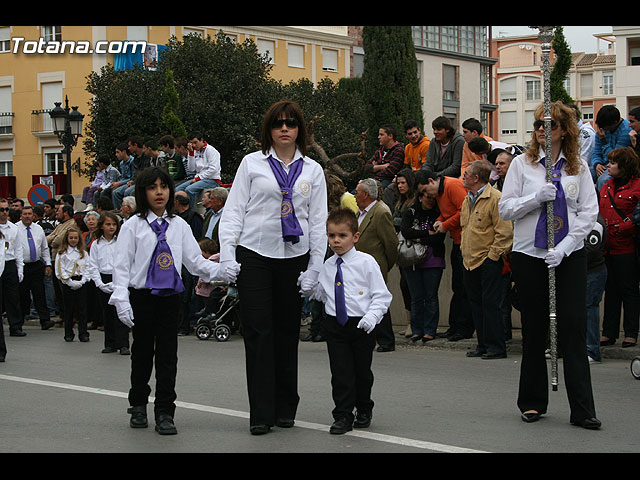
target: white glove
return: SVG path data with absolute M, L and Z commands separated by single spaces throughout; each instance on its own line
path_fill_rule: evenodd
M 313 292 L 318 281 L 319 272 L 311 270 L 308 270 L 301 272 L 296 284 L 300 287 L 300 293 L 305 297 L 310 296 Z
M 549 268 L 559 266 L 565 255 L 563 249 L 555 249 L 549 251 L 546 255 L 544 259 L 546 263 Z
M 359 322 L 357 326 L 357 328 L 363 329 L 368 334 L 369 334 L 373 331 L 377 324 L 374 320 L 370 318 L 365 315 Z
M 536 201 L 541 204 L 545 202 L 555 200 L 556 196 L 557 188 L 552 183 L 546 183 L 536 192 L 535 197 Z
M 132 309 L 129 303 L 124 304 L 120 304 L 116 305 L 116 309 L 119 320 L 125 325 L 131 328 L 134 324 L 133 320 L 134 318 Z
M 113 284 L 114 283 L 110 282 L 109 283 L 98 285 L 98 288 L 105 293 L 109 294 L 113 293 L 114 287 L 113 289 Z
M 83 285 L 84 284 L 80 281 L 74 280 L 69 279 L 71 280 L 68 280 L 68 285 L 72 290 L 76 290 L 80 289 Z
M 220 267 L 219 280 L 225 281 L 231 283 L 235 283 L 241 268 L 241 265 L 234 260 L 226 260 L 220 263 Z

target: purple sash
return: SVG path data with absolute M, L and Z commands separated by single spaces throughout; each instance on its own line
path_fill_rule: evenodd
M 303 235 L 302 229 L 297 219 L 292 201 L 293 187 L 300 174 L 303 167 L 303 159 L 301 158 L 292 163 L 288 175 L 284 170 L 281 164 L 270 155 L 267 159 L 278 183 L 282 194 L 281 213 L 281 221 L 283 240 L 285 242 L 290 241 L 294 244 L 299 243 L 299 236 Z
M 566 199 L 561 182 L 561 169 L 564 163 L 564 159 L 560 159 L 554 166 L 552 172 L 552 183 L 556 186 L 557 191 L 553 206 L 554 214 L 554 245 L 556 245 L 568 234 L 568 212 Z M 546 206 L 543 205 L 536 228 L 534 244 L 535 248 L 548 249 L 547 220 L 547 215 Z M 540 162 L 545 167 L 545 159 L 543 158 Z
M 175 267 L 173 257 L 169 246 L 166 240 L 166 233 L 169 223 L 166 219 L 160 224 L 157 219 L 155 221 L 148 223 L 157 236 L 158 243 L 155 249 L 148 269 L 145 287 L 150 288 L 153 295 L 166 296 L 182 293 L 185 289 L 182 281 Z

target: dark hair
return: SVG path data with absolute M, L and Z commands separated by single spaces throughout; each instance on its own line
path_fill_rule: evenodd
M 439 116 L 432 121 L 432 129 L 443 129 L 447 130 L 447 137 L 453 137 L 455 130 L 449 118 L 443 116 Z
M 159 139 L 158 143 L 162 146 L 167 146 L 172 149 L 173 149 L 175 144 L 175 140 L 173 136 L 169 135 L 164 135 Z
M 198 241 L 199 246 L 202 251 L 213 254 L 218 253 L 219 249 L 218 243 L 214 240 L 210 238 L 205 237 Z
M 67 204 L 63 204 L 61 208 L 61 210 L 63 213 L 67 213 L 67 215 L 71 218 L 75 217 L 74 216 L 74 210 L 72 206 Z
M 468 142 L 468 147 L 473 153 L 478 154 L 483 154 L 491 152 L 491 147 L 485 138 L 481 137 L 476 137 Z
M 149 204 L 146 191 L 147 187 L 153 185 L 158 179 L 169 188 L 169 198 L 166 207 L 167 214 L 170 216 L 175 216 L 174 208 L 175 198 L 175 186 L 173 180 L 167 171 L 161 167 L 153 166 L 141 170 L 136 178 L 135 187 L 136 210 L 135 213 L 145 219 L 151 207 Z
M 354 211 L 349 208 L 339 207 L 330 211 L 328 215 L 326 223 L 339 224 L 345 224 L 350 230 L 353 234 L 357 233 L 359 228 L 358 224 L 358 220 L 356 216 Z
M 615 106 L 611 105 L 605 105 L 597 112 L 595 123 L 601 128 L 606 128 L 611 127 L 617 124 L 621 118 L 619 110 Z
M 153 150 L 157 150 L 158 146 L 158 143 L 155 138 L 147 138 L 144 142 L 144 146 Z
M 640 160 L 637 154 L 632 147 L 623 147 L 612 150 L 607 157 L 609 162 L 615 162 L 622 173 L 621 177 L 627 181 L 633 177 L 640 177 Z
M 113 210 L 114 208 L 113 202 L 111 198 L 111 197 L 104 195 L 100 195 L 96 203 L 96 208 L 100 208 L 101 210 L 106 211 Z
M 67 203 L 72 206 L 74 205 L 75 201 L 75 197 L 71 194 L 63 194 L 61 198 L 62 202 Z
M 98 224 L 96 230 L 93 235 L 96 240 L 98 240 L 104 236 L 103 226 L 104 222 L 108 219 L 112 219 L 116 223 L 117 227 L 114 236 L 115 238 L 119 234 L 121 223 L 120 219 L 114 212 L 108 211 L 104 211 L 100 216 L 98 220 Z
M 415 177 L 415 186 L 422 185 L 427 185 L 429 179 L 436 179 L 440 176 L 432 170 L 427 170 L 421 169 L 416 172 Z
M 469 118 L 462 123 L 462 127 L 468 130 L 478 132 L 476 133 L 481 134 L 483 130 L 483 127 L 480 121 L 474 118 Z
M 49 205 L 50 207 L 55 209 L 57 202 L 55 198 L 49 198 L 45 200 L 44 203 L 45 204 Z
M 397 138 L 397 133 L 396 128 L 391 125 L 387 124 L 385 125 L 381 125 L 379 128 L 385 131 L 387 134 L 392 136 L 395 141 Z
M 302 155 L 306 155 L 307 147 L 307 129 L 303 114 L 298 104 L 292 101 L 285 100 L 274 103 L 265 114 L 262 125 L 261 138 L 261 146 L 263 154 L 267 154 L 272 146 L 272 139 L 271 132 L 274 121 L 280 118 L 283 113 L 289 118 L 293 118 L 297 120 L 298 124 L 298 134 L 296 139 L 296 143 Z
M 44 215 L 44 207 L 41 205 L 34 205 L 32 209 L 35 215 L 36 215 L 39 217 L 43 217 Z
M 142 137 L 138 136 L 131 136 L 128 141 L 133 145 L 137 145 L 138 147 L 142 148 L 144 144 L 144 140 Z
M 125 142 L 121 142 L 117 144 L 115 148 L 118 150 L 123 151 L 127 151 L 128 154 L 128 146 Z
M 190 134 L 188 138 L 190 140 L 194 138 L 198 139 L 199 140 L 204 139 L 204 137 L 202 133 L 198 132 L 194 132 Z
M 405 132 L 413 128 L 419 128 L 420 130 L 420 126 L 417 121 L 413 120 L 409 120 L 405 122 L 403 127 Z
M 109 156 L 105 154 L 103 154 L 99 156 L 98 155 L 97 162 L 100 164 L 108 166 L 111 164 L 111 161 Z
M 635 116 L 634 117 L 635 119 L 640 120 L 640 107 L 636 107 L 629 111 L 629 115 Z
M 175 146 L 186 147 L 188 144 L 188 140 L 186 137 L 182 136 L 175 138 Z

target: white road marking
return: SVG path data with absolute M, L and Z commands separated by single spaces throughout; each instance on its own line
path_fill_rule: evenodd
M 355 430 L 344 434 L 366 439 L 421 449 L 446 453 L 488 453 L 488 452 L 443 444 L 388 435 L 362 430 Z M 17 382 L 66 389 L 127 399 L 128 393 L 85 386 L 19 377 L 0 374 L 0 379 Z M 250 413 L 241 411 L 186 402 L 176 401 L 176 406 L 183 408 L 223 415 L 248 419 Z M 326 425 L 296 420 L 294 424 L 298 427 L 325 432 L 330 428 Z M 149 397 L 150 402 L 153 402 L 153 397 Z

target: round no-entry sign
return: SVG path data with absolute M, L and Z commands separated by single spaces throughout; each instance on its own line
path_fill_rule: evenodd
M 52 198 L 52 194 L 51 190 L 48 185 L 40 184 L 34 184 L 30 189 L 27 196 L 30 205 L 40 205 L 44 204 L 45 200 Z

